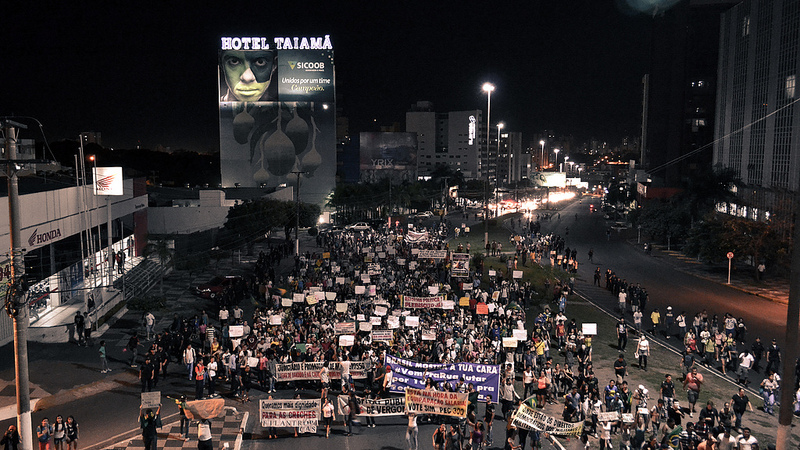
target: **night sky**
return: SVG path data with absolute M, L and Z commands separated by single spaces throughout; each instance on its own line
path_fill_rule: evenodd
M 499 1 L 381 1 L 275 2 L 262 0 L 247 2 L 155 2 L 82 2 L 6 2 L 1 27 L 3 57 L 0 115 L 28 115 L 42 121 L 48 141 L 77 137 L 81 131 L 102 131 L 104 146 L 130 148 L 136 145 L 214 152 L 218 150 L 217 57 L 220 36 L 331 36 L 335 54 L 338 106 L 351 122 L 351 132 L 371 130 L 377 125 L 404 124 L 405 113 L 417 100 L 432 100 L 438 112 L 486 108 L 486 97 L 480 89 L 485 80 L 498 86 L 492 97 L 492 122 L 503 120 L 510 131 L 524 131 L 526 141 L 543 128 L 580 139 L 597 138 L 615 144 L 624 136 L 639 136 L 641 79 L 649 64 L 650 16 L 633 10 L 627 3 L 639 0 Z M 35 137 L 30 130 L 20 137 Z

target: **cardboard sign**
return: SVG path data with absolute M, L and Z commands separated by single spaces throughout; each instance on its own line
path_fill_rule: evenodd
M 282 317 L 279 315 L 271 315 L 270 318 L 269 324 L 272 325 L 281 325 L 282 323 Z
M 326 294 L 328 293 L 321 291 L 315 291 L 314 294 L 315 299 L 318 301 L 322 301 L 326 300 Z
M 387 327 L 390 329 L 396 329 L 400 327 L 400 323 L 399 318 L 398 316 L 388 316 L 387 319 Z
M 518 342 L 516 338 L 512 337 L 503 337 L 502 340 L 503 347 L 508 348 L 516 348 Z
M 583 323 L 582 326 L 582 331 L 583 335 L 597 335 L 597 324 L 595 323 Z
M 335 292 L 325 292 L 325 299 L 329 301 L 332 301 L 336 299 L 337 295 L 337 293 Z
M 476 313 L 479 315 L 488 315 L 489 313 L 488 306 L 487 304 L 478 302 L 476 306 Z
M 339 338 L 339 345 L 340 347 L 353 346 L 355 342 L 355 337 L 352 335 L 340 335 Z
M 335 281 L 336 283 L 337 284 L 341 285 L 345 284 L 345 277 L 336 277 Z
M 354 334 L 356 331 L 356 322 L 351 321 L 347 322 L 339 322 L 334 325 L 334 330 L 335 334 Z
M 358 295 L 362 295 L 365 293 L 366 287 L 362 285 L 359 285 L 355 286 L 355 294 Z
M 519 270 L 514 270 L 512 274 L 512 277 L 515 279 L 521 279 L 523 275 L 523 271 Z
M 359 331 L 367 332 L 371 332 L 373 327 L 372 323 L 370 322 L 359 322 Z
M 387 314 L 388 308 L 385 306 L 376 306 L 375 309 L 374 313 L 378 316 L 386 316 Z
M 150 408 L 151 409 L 157 409 L 161 403 L 161 391 L 154 391 L 152 392 L 141 392 L 141 408 L 144 409 Z
M 522 329 L 513 329 L 512 331 L 513 337 L 519 341 L 526 341 L 527 339 L 527 335 L 526 330 Z
M 451 300 L 444 300 L 442 305 L 442 309 L 447 310 L 453 310 L 455 305 L 455 302 Z
M 306 301 L 308 305 L 314 305 L 318 303 L 318 300 L 315 295 L 310 295 L 306 296 Z
M 294 293 L 293 296 L 293 302 L 296 303 L 302 303 L 305 301 L 305 297 L 303 293 Z
M 405 326 L 410 327 L 418 327 L 419 325 L 419 316 L 411 316 L 409 315 L 405 317 Z
M 372 297 L 375 297 L 377 294 L 377 289 L 376 285 L 369 285 L 368 288 L 368 295 Z
M 435 286 L 428 286 L 428 291 L 430 295 L 437 295 L 439 292 L 439 286 L 437 285 L 433 285 Z
M 359 321 L 365 321 L 365 315 L 363 314 L 357 314 L 357 316 L 356 320 Z
M 370 318 L 370 323 L 373 325 L 378 325 L 378 326 L 382 324 L 382 318 L 377 316 L 373 316 L 371 317 Z
M 282 297 L 281 302 L 282 307 L 292 307 L 293 303 L 293 299 L 289 298 L 283 298 Z
M 434 330 L 428 329 L 424 329 L 426 330 L 422 330 L 422 340 L 425 341 L 432 341 L 436 340 L 436 333 Z
M 229 337 L 233 338 L 242 337 L 243 335 L 244 329 L 243 325 L 233 325 L 229 327 Z
M 488 272 L 488 276 L 492 277 L 496 276 L 496 271 L 494 270 L 489 270 Z
M 347 312 L 348 304 L 346 303 L 338 302 L 340 303 L 336 303 L 336 312 L 339 313 L 345 313 Z

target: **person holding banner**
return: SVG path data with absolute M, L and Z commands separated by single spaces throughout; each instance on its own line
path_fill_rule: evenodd
M 161 405 L 159 405 L 156 412 L 153 413 L 152 409 L 146 409 L 143 413 L 140 409 L 139 421 L 145 450 L 157 450 L 158 447 L 157 442 L 157 428 L 161 428 L 162 424 L 160 414 Z

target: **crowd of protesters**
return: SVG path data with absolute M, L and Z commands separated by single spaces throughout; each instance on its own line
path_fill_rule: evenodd
M 538 287 L 511 276 L 518 263 L 546 263 L 573 272 L 577 270 L 577 250 L 566 247 L 564 237 L 541 234 L 538 222 L 517 223 L 520 232 L 512 237 L 513 252 L 506 252 L 507 270 L 488 271 L 482 258 L 473 259 L 468 276 L 453 279 L 448 258 L 419 258 L 419 250 L 450 250 L 446 223 L 412 234 L 389 229 L 372 232 L 345 231 L 318 235 L 317 250 L 295 257 L 290 275 L 275 273 L 280 260 L 289 256 L 289 244 L 278 245 L 260 254 L 252 274 L 228 286 L 216 299 L 218 311 L 183 319 L 176 314 L 168 330 L 157 333 L 140 369 L 143 391 L 156 388 L 159 376 L 165 376 L 171 361 L 178 361 L 179 371 L 195 385 L 196 399 L 218 396 L 218 386 L 229 383 L 231 394 L 245 403 L 253 387 L 270 394 L 279 389 L 319 389 L 325 405 L 332 388 L 352 397 L 359 391 L 371 399 L 392 395 L 392 369 L 382 362 L 386 354 L 418 362 L 441 363 L 469 362 L 503 365 L 499 399 L 501 416 L 506 422 L 506 448 L 538 447 L 541 437 L 537 432 L 513 428 L 510 418 L 515 406 L 525 398 L 533 408 L 563 402 L 562 419 L 568 422 L 585 421 L 584 443 L 596 437 L 602 446 L 610 445 L 610 435 L 619 433 L 623 443 L 636 448 L 658 448 L 659 442 L 685 442 L 684 448 L 696 448 L 701 442 L 731 435 L 732 416 L 740 426 L 741 414 L 729 413 L 740 405 L 735 398 L 714 414 L 702 408 L 699 421 L 681 426 L 683 418 L 695 414 L 693 401 L 687 409 L 677 401 L 669 374 L 655 396 L 644 385 L 628 386 L 626 351 L 628 327 L 622 320 L 617 328 L 619 357 L 614 363 L 615 377 L 602 388 L 592 364 L 592 336 L 583 334 L 574 318 L 567 317 L 567 301 L 575 280 L 568 275 Z M 472 401 L 465 421 L 437 428 L 432 439 L 436 448 L 476 448 L 493 442 L 494 406 L 490 397 L 479 417 L 477 404 Z M 720 322 L 700 312 L 697 323 L 671 316 L 671 310 L 652 327 L 667 336 L 683 339 L 691 353 L 709 357 L 702 332 L 715 337 L 721 329 L 727 346 L 729 340 L 744 342 L 746 327 L 737 335 L 739 320 L 728 334 L 728 319 Z M 373 341 L 369 332 L 357 332 L 353 345 L 340 347 L 335 325 L 358 317 L 382 317 L 382 326 L 388 325 L 385 317 L 404 314 L 419 316 L 419 326 L 398 325 L 392 342 Z M 620 299 L 621 313 L 633 312 L 635 329 L 640 330 L 648 293 L 641 286 L 628 283 L 607 271 L 605 286 Z M 342 380 L 331 380 L 325 363 L 318 379 L 277 384 L 277 363 L 302 362 L 343 362 Z M 540 298 L 553 299 L 534 319 L 525 341 L 512 348 L 503 347 L 503 338 L 513 336 L 513 330 L 525 329 L 527 307 Z M 451 309 L 426 308 L 403 311 L 403 296 L 422 297 L 443 294 Z M 472 393 L 476 388 L 461 380 L 435 381 L 429 378 L 425 388 Z M 295 302 L 285 307 L 285 299 L 317 290 L 335 293 L 336 301 Z M 635 352 L 639 369 L 646 369 L 650 346 L 647 333 L 639 333 Z M 356 383 L 343 368 L 358 360 L 370 361 L 367 378 Z M 602 412 L 634 413 L 634 423 L 598 420 Z M 417 415 L 408 415 L 408 447 L 416 449 Z M 138 337 L 131 337 L 131 365 L 140 364 Z M 239 303 L 250 297 L 256 305 L 252 315 L 245 315 Z M 344 419 L 351 434 L 356 404 Z M 334 414 L 330 406 L 325 416 L 327 437 Z M 697 369 L 685 364 L 684 382 L 695 374 Z M 374 291 L 359 289 L 367 276 Z M 737 439 L 750 440 L 749 430 L 743 428 Z M 436 337 L 423 339 L 422 330 L 433 330 Z M 715 347 L 714 362 L 726 359 Z M 522 379 L 522 395 L 516 390 L 515 379 Z M 769 370 L 774 359 L 765 348 Z M 459 306 L 461 297 L 469 297 L 468 306 Z M 487 313 L 480 313 L 478 304 L 485 304 Z M 377 314 L 377 308 L 386 308 L 386 316 Z M 779 388 L 767 383 L 772 395 Z

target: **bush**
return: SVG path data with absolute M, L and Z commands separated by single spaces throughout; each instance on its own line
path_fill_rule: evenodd
M 130 310 L 145 311 L 152 311 L 161 309 L 166 307 L 166 297 L 162 297 L 153 295 L 147 295 L 149 296 L 135 297 L 127 302 L 127 306 Z

